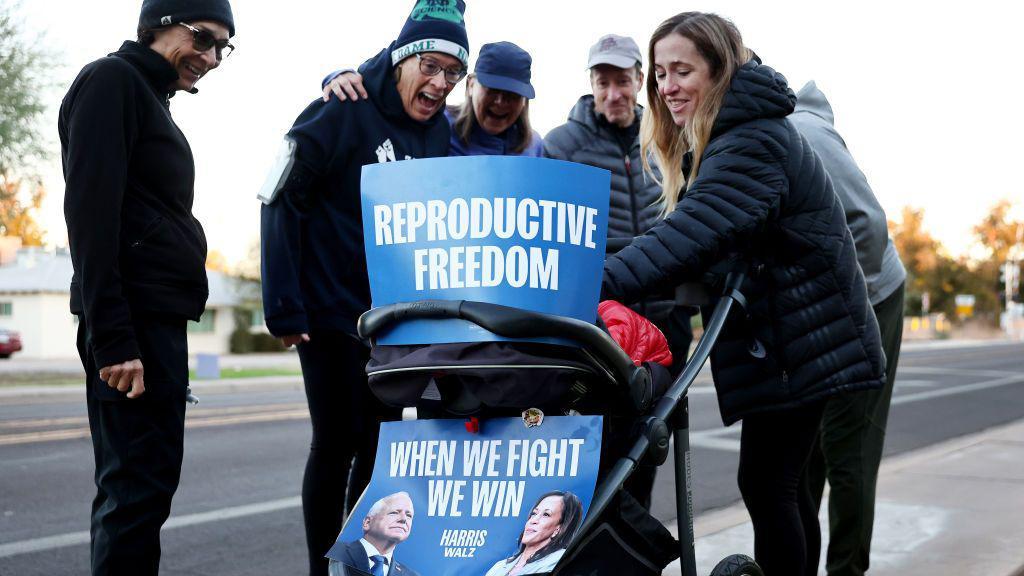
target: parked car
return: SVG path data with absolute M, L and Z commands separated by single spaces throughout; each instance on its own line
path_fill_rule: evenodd
M 22 350 L 22 344 L 20 334 L 19 332 L 7 329 L 0 328 L 0 358 L 5 359 L 10 358 L 13 353 Z

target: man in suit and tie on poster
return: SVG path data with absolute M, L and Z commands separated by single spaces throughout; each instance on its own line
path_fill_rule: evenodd
M 342 544 L 337 556 L 328 554 L 344 565 L 356 568 L 373 576 L 420 576 L 417 572 L 394 559 L 394 551 L 396 546 L 407 539 L 411 533 L 414 515 L 414 508 L 409 494 L 405 492 L 396 492 L 375 502 L 370 508 L 362 523 L 363 537 L 358 540 Z

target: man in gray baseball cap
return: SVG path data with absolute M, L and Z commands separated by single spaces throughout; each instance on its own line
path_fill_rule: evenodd
M 608 254 L 614 253 L 629 243 L 632 238 L 645 232 L 661 219 L 659 200 L 661 187 L 653 178 L 644 176 L 640 157 L 639 132 L 643 109 L 637 102 L 637 96 L 643 84 L 642 55 L 637 43 L 630 37 L 607 33 L 589 49 L 587 64 L 593 94 L 582 95 L 569 114 L 568 121 L 550 132 L 544 139 L 544 153 L 546 157 L 581 163 L 609 170 L 612 174 L 608 234 Z M 687 356 L 692 334 L 689 323 L 693 308 L 676 306 L 670 294 L 640 303 L 635 309 L 658 325 L 666 335 L 674 358 L 673 373 L 677 373 Z M 630 492 L 642 503 L 648 503 L 654 476 L 654 468 L 647 470 L 641 469 L 631 480 Z

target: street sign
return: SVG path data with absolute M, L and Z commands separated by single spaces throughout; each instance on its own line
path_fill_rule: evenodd
M 974 309 L 976 298 L 973 294 L 959 294 L 955 296 L 956 314 L 962 318 L 968 318 L 973 316 Z

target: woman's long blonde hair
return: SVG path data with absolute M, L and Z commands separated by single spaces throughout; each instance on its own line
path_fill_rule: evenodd
M 645 170 L 656 179 L 648 160 L 649 151 L 654 153 L 662 175 L 662 209 L 665 216 L 673 211 L 683 188 L 684 178 L 682 172 L 683 158 L 687 151 L 693 151 L 693 164 L 685 179 L 686 187 L 691 186 L 699 171 L 701 157 L 706 147 L 724 97 L 738 68 L 751 59 L 752 54 L 744 45 L 739 31 L 731 21 L 711 13 L 685 12 L 665 20 L 654 32 L 649 43 L 647 86 L 648 109 L 642 117 L 640 138 L 642 162 Z M 674 123 L 670 113 L 658 90 L 654 61 L 654 49 L 657 42 L 674 32 L 690 40 L 709 66 L 712 87 L 699 103 L 691 121 L 681 129 Z

